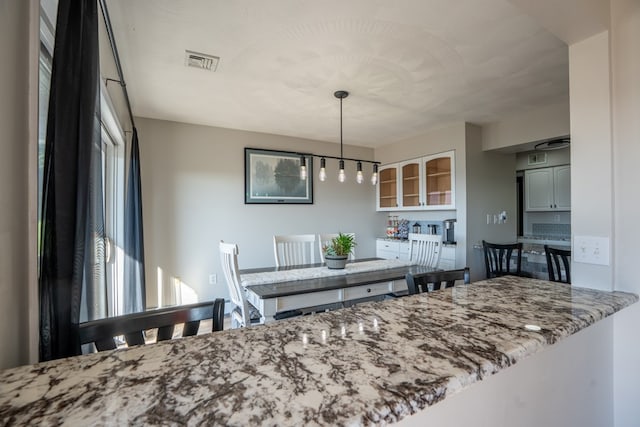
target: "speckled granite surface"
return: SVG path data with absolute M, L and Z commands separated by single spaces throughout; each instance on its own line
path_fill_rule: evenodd
M 0 424 L 137 425 L 370 425 L 390 423 L 436 402 L 639 300 L 636 295 L 618 292 L 608 293 L 529 279 L 505 277 L 425 294 L 292 319 L 244 330 L 232 330 L 136 348 L 106 352 L 7 370 L 0 372 Z M 543 329 L 537 333 L 525 329 L 524 324 L 537 324 Z

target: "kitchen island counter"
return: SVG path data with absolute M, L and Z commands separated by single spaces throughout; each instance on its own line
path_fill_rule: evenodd
M 231 330 L 123 350 L 116 350 L 0 371 L 0 420 L 9 424 L 67 424 L 118 425 L 124 424 L 321 425 L 365 425 L 391 423 L 420 411 L 618 311 L 639 300 L 635 294 L 591 290 L 537 280 L 509 276 L 424 294 L 362 305 L 317 315 L 306 316 L 243 330 Z M 529 324 L 541 327 L 538 332 L 525 328 Z

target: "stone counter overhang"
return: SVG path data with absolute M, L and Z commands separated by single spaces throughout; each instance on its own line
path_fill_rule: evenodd
M 636 302 L 637 295 L 620 292 L 604 292 L 543 281 L 508 276 L 434 292 L 282 321 L 250 329 L 225 331 L 124 350 L 116 350 L 0 371 L 0 419 L 4 424 L 135 425 L 171 424 L 210 425 L 365 425 L 390 423 L 423 409 Z M 538 332 L 523 328 L 529 323 L 542 327 Z

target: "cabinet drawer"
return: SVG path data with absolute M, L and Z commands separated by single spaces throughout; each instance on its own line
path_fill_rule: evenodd
M 401 257 L 404 256 L 408 257 L 410 253 L 410 243 L 408 242 L 400 242 L 398 243 L 399 249 L 399 253 Z
M 377 240 L 376 243 L 376 250 L 379 251 L 387 251 L 398 252 L 400 242 L 395 241 L 381 240 Z
M 398 252 L 389 251 L 385 250 L 379 250 L 375 253 L 377 258 L 388 259 L 398 259 Z
M 344 289 L 344 300 L 358 299 L 377 295 L 383 295 L 389 293 L 393 291 L 393 282 L 385 282 L 381 283 L 377 283 Z

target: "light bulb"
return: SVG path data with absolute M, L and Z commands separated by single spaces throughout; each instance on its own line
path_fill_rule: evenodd
M 300 161 L 300 179 L 302 180 L 306 180 L 307 176 L 306 159 L 304 156 L 301 156 Z
M 374 172 L 371 177 L 371 183 L 372 185 L 376 185 L 378 180 L 378 174 L 375 172 Z
M 363 181 L 362 164 L 363 163 L 359 162 L 357 164 L 357 169 L 356 182 L 360 185 Z
M 346 179 L 344 168 L 344 161 L 342 160 L 340 160 L 339 165 L 338 181 L 342 183 L 345 182 L 345 177 Z
M 319 180 L 323 182 L 325 181 L 327 176 L 325 167 L 326 165 L 326 159 L 322 157 L 320 163 Z

